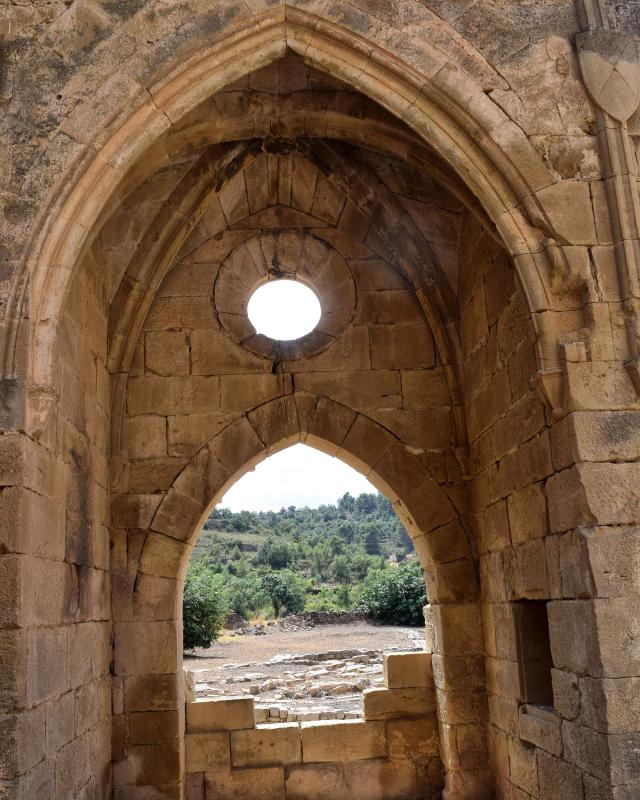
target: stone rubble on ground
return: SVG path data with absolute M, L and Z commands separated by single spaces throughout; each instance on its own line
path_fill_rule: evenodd
M 372 649 L 348 649 L 299 654 L 285 653 L 279 654 L 264 662 L 250 662 L 239 664 L 227 664 L 221 667 L 190 671 L 198 698 L 241 695 L 254 696 L 256 703 L 256 722 L 260 724 L 337 719 L 354 719 L 362 716 L 362 693 L 365 689 L 382 687 L 384 682 L 383 665 L 383 653 L 411 649 L 419 651 L 424 649 L 425 643 L 421 632 L 415 631 L 409 647 L 392 646 L 384 651 Z

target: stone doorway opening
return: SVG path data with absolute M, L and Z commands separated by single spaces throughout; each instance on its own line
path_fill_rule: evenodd
M 362 717 L 362 690 L 383 684 L 382 655 L 387 650 L 424 650 L 425 579 L 411 539 L 388 501 L 365 477 L 345 463 L 316 449 L 299 443 L 268 458 L 234 484 L 208 518 L 193 549 L 184 584 L 189 603 L 203 598 L 202 586 L 209 586 L 211 631 L 220 639 L 212 643 L 211 635 L 183 603 L 183 627 L 185 642 L 185 668 L 193 673 L 198 696 L 249 694 L 255 698 L 258 716 L 267 717 L 279 706 L 278 719 L 284 721 Z M 187 656 L 191 648 L 198 648 L 191 660 Z M 357 640 L 349 644 L 350 631 Z

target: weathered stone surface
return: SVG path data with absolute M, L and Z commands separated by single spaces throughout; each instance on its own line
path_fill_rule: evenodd
M 229 697 L 213 699 L 201 699 L 187 705 L 186 724 L 188 733 L 205 733 L 218 730 L 230 730 L 249 729 L 255 727 L 254 710 L 254 703 L 253 698 L 239 697 Z
M 370 759 L 384 757 L 387 753 L 387 743 L 384 722 L 368 722 L 357 720 L 346 720 L 341 722 L 306 722 L 301 724 L 303 756 L 304 763 L 317 762 L 330 762 L 348 760 Z
M 307 800 L 312 797 L 318 800 L 347 800 L 347 787 L 343 771 L 342 765 L 326 764 L 307 764 L 303 765 L 295 765 L 287 770 L 285 785 L 287 798 L 294 800 Z
M 368 689 L 363 692 L 364 717 L 368 720 L 392 719 L 400 717 L 423 716 L 428 714 L 435 710 L 435 698 L 431 687 L 421 687 L 411 689 L 401 688 L 379 689 Z
M 433 676 L 431 664 L 431 653 L 395 653 L 386 655 L 384 661 L 384 672 L 385 686 L 389 689 L 397 689 L 430 686 L 433 680 Z
M 282 767 L 270 767 L 261 769 L 249 769 L 225 771 L 219 770 L 205 773 L 205 797 L 214 797 L 220 800 L 245 800 L 249 797 L 263 798 L 263 800 L 285 800 L 285 790 L 284 775 Z
M 185 737 L 185 768 L 187 772 L 202 772 L 218 770 L 225 770 L 230 768 L 230 749 L 229 732 L 217 731 L 210 733 L 188 733 Z
M 233 767 L 244 767 L 282 765 L 301 762 L 302 758 L 301 733 L 298 724 L 294 722 L 272 725 L 267 728 L 262 728 L 253 730 L 233 731 L 231 735 L 231 759 Z

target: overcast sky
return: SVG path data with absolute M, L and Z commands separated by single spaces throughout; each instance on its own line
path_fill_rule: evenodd
M 235 512 L 243 510 L 257 511 L 262 510 L 275 510 L 292 505 L 299 507 L 307 506 L 314 507 L 326 503 L 334 503 L 347 491 L 356 496 L 363 492 L 376 492 L 375 487 L 358 472 L 341 461 L 305 445 L 297 444 L 268 458 L 234 484 L 222 499 L 219 505 L 229 508 Z

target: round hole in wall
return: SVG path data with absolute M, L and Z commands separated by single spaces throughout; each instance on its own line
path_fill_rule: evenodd
M 257 288 L 250 297 L 247 308 L 248 316 L 257 333 L 278 341 L 290 341 L 299 339 L 314 330 L 321 318 L 321 306 L 318 298 L 311 288 L 297 280 L 279 279 L 264 283 Z

